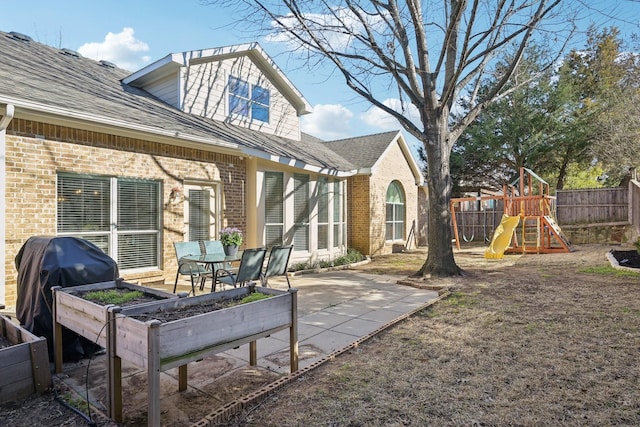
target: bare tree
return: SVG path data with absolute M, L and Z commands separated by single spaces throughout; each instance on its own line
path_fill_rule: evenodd
M 449 203 L 451 195 L 450 157 L 453 146 L 464 130 L 488 104 L 529 81 L 522 81 L 508 85 L 528 43 L 538 35 L 562 46 L 572 31 L 571 20 L 565 17 L 561 22 L 553 19 L 560 4 L 569 4 L 567 0 L 344 0 L 212 0 L 205 3 L 237 8 L 238 20 L 259 27 L 274 40 L 281 39 L 293 44 L 291 52 L 304 58 L 309 66 L 328 62 L 343 75 L 347 86 L 364 99 L 397 119 L 405 130 L 423 143 L 428 164 L 429 217 L 428 256 L 417 276 L 449 276 L 463 273 L 454 261 Z M 453 120 L 450 114 L 462 97 L 470 108 L 464 115 Z M 508 50 L 511 59 L 506 67 L 494 68 L 496 60 Z M 480 99 L 477 92 L 490 74 L 494 83 Z M 400 102 L 393 105 L 386 101 L 396 91 Z M 555 58 L 548 58 L 549 67 Z

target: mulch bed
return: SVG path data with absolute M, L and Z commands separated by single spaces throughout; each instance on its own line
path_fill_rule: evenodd
M 140 315 L 135 315 L 130 317 L 141 321 L 158 320 L 164 323 L 167 322 L 192 317 L 197 315 L 219 310 L 238 304 L 242 300 L 242 296 L 237 298 L 220 301 L 211 301 L 199 304 L 163 309 Z

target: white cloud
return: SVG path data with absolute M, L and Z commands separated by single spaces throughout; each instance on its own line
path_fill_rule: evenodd
M 150 50 L 148 44 L 139 40 L 134 37 L 134 28 L 126 27 L 119 33 L 108 32 L 103 42 L 94 42 L 86 43 L 79 48 L 78 52 L 86 57 L 97 60 L 106 60 L 112 62 L 121 68 L 132 71 L 137 70 L 150 61 L 150 56 L 142 54 Z
M 329 140 L 347 138 L 351 136 L 350 121 L 354 115 L 350 110 L 341 105 L 331 104 L 319 104 L 313 107 L 313 113 L 301 117 L 301 125 L 302 131 L 322 139 Z
M 397 119 L 388 113 L 377 107 L 373 107 L 367 111 L 360 114 L 359 118 L 369 126 L 383 131 L 394 130 L 398 130 L 402 128 Z M 420 118 L 417 108 L 412 104 L 402 104 L 399 99 L 394 98 L 390 98 L 383 101 L 383 104 L 396 111 L 400 112 L 411 121 L 416 124 L 420 124 Z M 423 126 L 419 125 L 419 129 Z
M 296 49 L 302 48 L 299 36 L 311 44 L 319 43 L 329 50 L 344 52 L 354 47 L 357 43 L 357 35 L 366 36 L 367 29 L 375 31 L 380 30 L 386 26 L 385 20 L 378 14 L 370 14 L 364 16 L 368 28 L 366 28 L 357 16 L 350 9 L 337 7 L 332 9 L 332 13 L 321 14 L 308 12 L 301 15 L 304 22 L 304 30 L 301 26 L 298 19 L 290 13 L 281 17 L 278 22 L 274 21 L 270 24 L 276 32 L 266 36 L 266 42 L 284 42 Z M 308 32 L 314 33 L 316 37 L 315 41 L 310 40 Z

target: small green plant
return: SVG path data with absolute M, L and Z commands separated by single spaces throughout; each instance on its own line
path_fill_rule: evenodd
M 134 300 L 143 296 L 143 292 L 134 290 L 123 292 L 116 289 L 108 289 L 110 290 L 91 291 L 84 294 L 83 298 L 90 301 L 105 305 L 110 304 L 120 305 Z
M 84 413 L 88 413 L 89 406 L 88 402 L 80 397 L 69 392 L 65 392 L 65 393 L 59 396 L 59 398 L 65 401 L 69 405 L 75 408 Z
M 265 299 L 271 297 L 271 295 L 269 295 L 257 292 L 254 292 L 243 298 L 240 302 L 240 304 L 248 303 Z
M 243 239 L 243 235 L 241 230 L 237 228 L 233 227 L 228 227 L 220 230 L 219 236 L 221 243 L 225 246 L 241 246 Z
M 362 253 L 355 249 L 350 248 L 345 255 L 339 257 L 332 260 L 321 260 L 315 263 L 298 263 L 290 265 L 288 271 L 292 272 L 311 269 L 318 268 L 330 268 L 330 267 L 346 265 L 354 263 L 361 261 L 365 259 L 365 257 Z
M 322 268 L 326 268 L 333 267 L 334 265 L 331 261 L 327 260 L 321 260 L 319 263 L 319 267 Z

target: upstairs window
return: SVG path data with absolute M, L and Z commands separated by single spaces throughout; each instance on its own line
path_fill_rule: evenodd
M 270 94 L 269 90 L 260 86 L 251 84 L 236 77 L 230 76 L 228 85 L 229 95 L 229 109 L 230 115 L 237 115 L 251 119 L 269 123 Z

